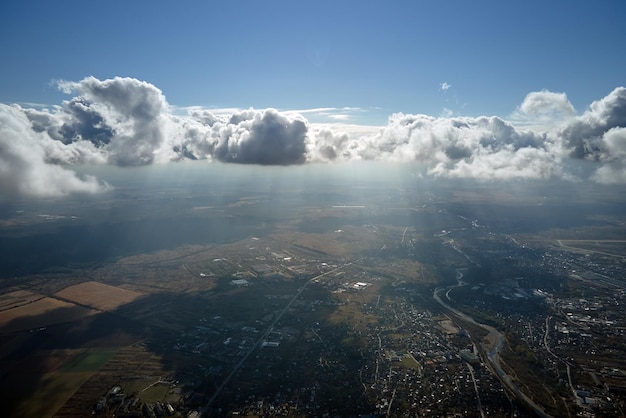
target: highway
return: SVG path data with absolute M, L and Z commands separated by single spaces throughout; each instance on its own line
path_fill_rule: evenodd
M 266 330 L 255 343 L 236 364 L 228 375 L 217 388 L 213 394 L 202 408 L 199 415 L 203 416 L 207 412 L 213 402 L 219 395 L 223 389 L 245 362 L 252 353 L 268 336 L 276 324 L 280 321 L 283 316 L 291 307 L 300 296 L 309 284 L 320 279 L 343 269 L 362 260 L 364 256 L 354 261 L 350 262 L 309 279 L 298 291 L 289 302 L 275 318 Z

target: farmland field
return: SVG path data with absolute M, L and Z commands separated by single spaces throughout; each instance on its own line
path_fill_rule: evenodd
M 608 255 L 612 255 L 618 257 L 626 257 L 626 241 L 620 240 L 558 240 L 558 242 L 561 247 L 575 251 L 579 251 L 591 253 L 596 253 Z
M 15 308 L 25 304 L 31 303 L 35 301 L 44 297 L 43 295 L 35 293 L 25 290 L 18 290 L 1 295 L 0 296 L 0 311 L 3 311 Z
M 94 349 L 81 352 L 76 355 L 67 363 L 63 367 L 63 372 L 94 372 L 98 370 L 114 355 L 117 350 L 115 349 L 108 349 Z
M 70 398 L 77 388 L 81 386 L 93 373 L 86 372 L 56 373 L 44 374 L 42 380 L 43 384 L 35 390 L 33 398 L 24 399 L 10 412 L 12 417 L 50 417 Z M 23 377 L 23 382 L 20 378 L 14 379 L 11 383 L 12 387 L 7 392 L 8 396 L 29 392 L 30 388 L 23 387 L 33 380 L 28 375 Z
M 55 296 L 82 305 L 86 305 L 102 311 L 107 311 L 112 310 L 122 305 L 129 303 L 143 295 L 137 292 L 92 281 L 90 281 L 70 286 L 56 293 Z
M 39 300 L 6 310 L 0 312 L 0 327 L 3 333 L 9 333 L 50 326 L 51 325 L 70 321 L 74 321 L 78 318 L 93 315 L 96 311 L 53 298 L 48 297 L 44 297 Z
M 10 386 L 7 383 L 5 394 L 20 400 L 11 412 L 11 416 L 38 417 L 50 416 L 67 401 L 82 384 L 86 381 L 115 354 L 116 349 L 58 350 L 53 352 L 40 352 L 37 357 L 40 361 L 22 362 L 19 366 L 21 372 L 17 374 L 17 378 L 12 378 Z M 20 399 L 19 394 L 29 392 L 30 388 L 25 387 L 38 380 L 33 378 L 39 375 L 43 376 L 33 393 L 32 397 Z

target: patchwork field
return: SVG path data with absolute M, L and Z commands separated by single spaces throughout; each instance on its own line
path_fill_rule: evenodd
M 0 327 L 3 333 L 9 333 L 45 327 L 52 325 L 76 320 L 80 318 L 95 314 L 97 311 L 53 298 L 49 297 L 42 297 L 34 302 L 20 305 L 11 309 L 0 311 Z
M 74 392 L 110 359 L 115 353 L 116 349 L 90 349 L 88 350 L 61 350 L 53 352 L 41 352 L 36 355 L 34 361 L 19 363 L 20 373 L 12 373 L 9 381 L 1 382 L 6 385 L 5 395 L 20 399 L 20 394 L 33 393 L 30 397 L 21 399 L 10 413 L 11 416 L 20 417 L 50 417 L 71 397 Z M 35 390 L 30 386 L 37 381 Z
M 141 293 L 93 281 L 90 281 L 70 286 L 56 293 L 55 296 L 65 300 L 68 300 L 81 305 L 85 305 L 101 311 L 109 311 L 131 302 L 144 295 Z
M 560 247 L 574 251 L 580 251 L 590 253 L 595 253 L 619 257 L 626 257 L 626 241 L 622 240 L 557 240 Z
M 88 377 L 76 388 L 65 403 L 51 416 L 58 417 L 82 417 L 94 406 L 94 402 L 101 398 L 113 385 L 120 385 L 124 393 L 128 394 L 135 393 L 145 402 L 165 401 L 169 395 L 172 401 L 180 399 L 180 392 L 172 395 L 170 385 L 165 382 L 161 383 L 161 378 L 172 373 L 163 365 L 162 357 L 147 350 L 141 343 L 113 350 L 91 350 L 81 353 L 60 371 L 69 377 L 77 373 L 82 375 L 89 373 Z
M 0 295 L 0 311 L 3 311 L 15 308 L 25 304 L 31 303 L 35 301 L 44 297 L 43 295 L 25 290 L 17 290 L 15 291 Z

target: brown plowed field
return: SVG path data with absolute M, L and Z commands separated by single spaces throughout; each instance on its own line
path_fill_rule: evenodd
M 8 310 L 0 311 L 0 331 L 8 333 L 39 328 L 61 323 L 72 321 L 97 313 L 97 311 L 56 299 L 48 297 L 44 297 L 31 303 L 28 303 Z
M 55 296 L 81 305 L 89 306 L 102 311 L 109 311 L 115 309 L 120 306 L 131 302 L 142 296 L 141 293 L 93 281 L 89 281 L 68 287 L 56 293 Z

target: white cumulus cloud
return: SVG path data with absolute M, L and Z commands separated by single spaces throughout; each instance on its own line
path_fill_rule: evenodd
M 63 147 L 55 147 L 54 140 L 49 139 L 45 134 L 35 132 L 22 109 L 18 106 L 9 106 L 0 104 L 0 194 L 35 197 L 56 197 L 78 192 L 83 193 L 96 193 L 107 189 L 108 185 L 98 181 L 93 177 L 80 177 L 74 172 L 59 165 L 50 162 L 51 157 L 57 157 L 62 160 L 80 160 L 80 146 L 67 148 Z
M 496 179 L 545 179 L 553 177 L 568 177 L 567 164 L 568 159 L 586 159 L 594 162 L 596 169 L 590 180 L 605 183 L 626 183 L 626 88 L 618 87 L 578 116 L 565 94 L 543 91 L 529 93 L 509 121 L 496 116 L 462 117 L 446 114 L 439 117 L 398 113 L 391 115 L 384 126 L 362 126 L 343 123 L 310 123 L 303 115 L 325 114 L 340 121 L 359 108 L 322 108 L 297 111 L 222 109 L 187 108 L 185 114 L 169 104 L 161 90 L 149 83 L 131 78 L 116 78 L 105 80 L 89 77 L 76 82 L 59 82 L 59 89 L 73 96 L 60 104 L 46 108 L 0 105 L 0 193 L 34 196 L 57 196 L 75 192 L 94 193 L 105 190 L 108 186 L 91 177 L 80 177 L 71 169 L 74 164 L 103 164 L 130 166 L 164 163 L 186 159 L 200 159 L 241 164 L 282 165 L 359 160 L 418 162 L 425 168 L 424 175 L 461 178 Z M 451 86 L 443 82 L 442 91 Z
M 528 94 L 519 108 L 521 112 L 527 115 L 543 115 L 551 117 L 557 117 L 561 116 L 570 117 L 576 115 L 576 112 L 573 106 L 569 101 L 565 93 L 558 93 L 545 90 L 537 92 L 532 92 Z

